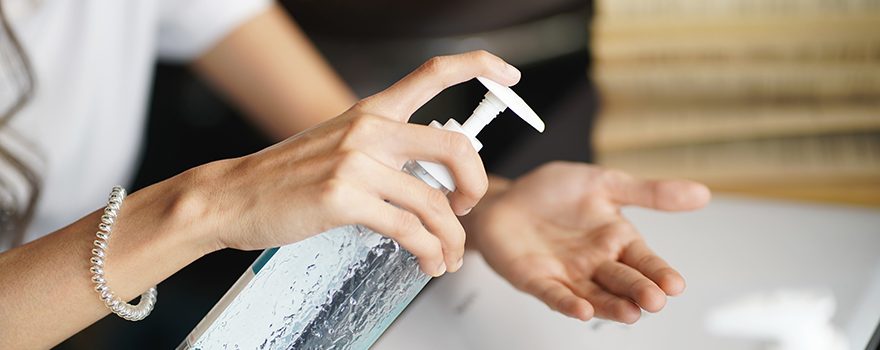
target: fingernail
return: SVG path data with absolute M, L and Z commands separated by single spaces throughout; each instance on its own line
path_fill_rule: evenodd
M 474 207 L 471 207 L 467 209 L 459 216 L 464 216 L 470 213 L 473 208 Z
M 447 269 L 445 262 L 441 262 L 437 269 L 437 272 L 434 277 L 437 277 L 441 276 L 446 273 Z
M 521 72 L 515 67 L 509 64 L 507 64 L 506 69 L 506 73 L 517 80 L 519 80 L 521 76 Z
M 463 257 L 462 257 L 457 261 L 455 270 L 458 271 L 463 265 Z

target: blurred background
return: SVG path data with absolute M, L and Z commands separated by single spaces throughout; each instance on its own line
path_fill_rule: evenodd
M 592 27 L 593 78 L 602 94 L 603 109 L 595 140 L 600 162 L 650 176 L 685 176 L 705 182 L 716 190 L 799 199 L 841 202 L 877 206 L 880 202 L 880 60 L 880 2 L 871 0 L 833 1 L 716 1 L 599 1 Z
M 490 282 L 485 289 L 464 293 L 468 280 L 498 279 L 475 256 L 472 271 L 433 282 L 378 346 L 385 349 L 408 348 L 400 333 L 420 334 L 419 325 L 430 326 L 418 316 L 448 311 L 450 320 L 463 316 L 488 322 L 503 317 L 504 307 L 478 301 L 491 290 L 498 299 L 527 306 L 512 318 L 550 321 L 505 325 L 507 334 L 519 329 L 553 336 L 535 336 L 548 348 L 704 348 L 763 349 L 770 342 L 735 340 L 722 331 L 707 334 L 707 314 L 717 300 L 731 302 L 755 292 L 783 293 L 782 300 L 803 300 L 801 311 L 815 307 L 821 320 L 822 303 L 831 299 L 834 324 L 851 338 L 850 348 L 868 337 L 880 318 L 880 305 L 868 302 L 880 296 L 880 165 L 880 0 L 731 0 L 707 2 L 692 0 L 562 0 L 518 1 L 488 0 L 408 1 L 404 0 L 346 1 L 287 0 L 281 2 L 347 82 L 362 97 L 380 91 L 432 56 L 481 49 L 491 51 L 522 69 L 524 79 L 514 88 L 547 122 L 547 132 L 537 136 L 515 118 L 500 118 L 481 134 L 483 159 L 489 171 L 513 178 L 549 160 L 593 161 L 648 177 L 685 177 L 708 183 L 720 197 L 703 213 L 669 219 L 635 211 L 634 220 L 654 246 L 690 278 L 692 304 L 651 317 L 639 331 L 626 332 L 598 323 L 576 326 L 525 300 L 502 282 Z M 143 187 L 209 161 L 248 154 L 269 145 L 269 141 L 183 66 L 158 62 L 153 90 L 147 143 L 134 189 Z M 110 316 L 58 346 L 62 349 L 97 348 L 168 348 L 177 346 L 259 253 L 227 250 L 205 257 L 161 283 L 162 299 L 149 319 L 133 324 Z M 472 81 L 444 92 L 415 114 L 413 122 L 466 118 L 484 92 L 482 87 Z M 535 348 L 541 345 L 527 342 L 474 342 L 470 334 L 451 348 Z M 506 335 L 487 329 L 485 337 Z M 747 255 L 752 264 L 737 263 Z

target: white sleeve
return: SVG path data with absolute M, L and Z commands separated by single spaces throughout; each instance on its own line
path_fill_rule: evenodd
M 164 59 L 183 61 L 194 59 L 210 48 L 243 23 L 266 10 L 272 2 L 271 0 L 167 0 L 162 2 L 158 40 L 159 56 Z

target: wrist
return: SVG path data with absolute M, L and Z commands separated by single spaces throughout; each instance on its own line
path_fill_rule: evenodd
M 127 196 L 113 225 L 113 237 L 106 254 L 104 269 L 104 274 L 113 292 L 123 300 L 130 300 L 206 254 L 216 249 L 207 238 L 207 228 L 201 224 L 202 208 L 206 207 L 195 192 L 181 179 L 190 176 L 185 173 L 135 192 Z M 84 220 L 85 225 L 91 226 L 98 222 L 103 210 L 98 210 Z M 92 228 L 82 233 L 95 232 Z
M 489 186 L 486 194 L 483 198 L 493 198 L 502 193 L 506 192 L 513 183 L 510 179 L 495 175 L 489 175 Z
M 478 244 L 481 224 L 485 220 L 488 215 L 488 209 L 492 207 L 495 203 L 509 188 L 512 184 L 511 180 L 495 175 L 489 175 L 489 186 L 487 192 L 475 208 L 471 212 L 464 216 L 460 217 L 460 221 L 468 236 L 466 242 L 466 249 L 473 249 L 480 250 L 479 243 Z
M 224 248 L 216 238 L 218 222 L 211 210 L 205 178 L 200 168 L 193 168 L 176 176 L 133 193 L 131 197 L 142 206 L 141 210 L 155 219 L 147 225 L 153 226 L 158 239 L 185 251 L 188 259 L 193 261 L 210 253 Z M 130 208 L 133 213 L 138 208 Z

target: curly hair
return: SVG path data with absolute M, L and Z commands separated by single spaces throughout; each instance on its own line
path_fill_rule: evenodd
M 15 174 L 8 174 L 6 180 L 0 175 L 0 235 L 3 241 L 11 242 L 13 247 L 23 243 L 27 226 L 33 217 L 37 201 L 42 185 L 40 176 L 23 159 L 9 148 L 0 143 L 0 160 L 4 161 Z M 9 122 L 32 98 L 35 88 L 35 81 L 33 71 L 28 57 L 10 24 L 5 13 L 2 0 L 0 2 L 0 66 L 3 70 L 7 70 L 3 76 L 12 87 L 14 96 L 10 105 L 0 112 L 0 131 L 8 135 L 17 136 L 9 126 Z M 13 188 L 15 181 L 9 181 L 14 176 L 20 177 L 29 188 L 24 193 Z M 22 198 L 21 192 L 27 198 Z

